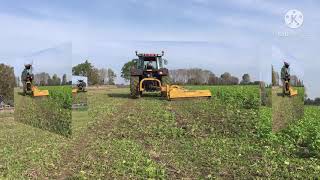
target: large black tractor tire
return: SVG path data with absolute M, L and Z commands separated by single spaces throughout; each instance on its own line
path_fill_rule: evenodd
M 139 86 L 140 86 L 139 77 L 137 76 L 131 76 L 130 81 L 130 96 L 133 98 L 140 98 L 141 96 L 141 92 L 138 90 L 140 89 Z

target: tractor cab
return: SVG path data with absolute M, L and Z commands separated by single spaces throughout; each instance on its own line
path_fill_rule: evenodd
M 161 53 L 163 54 L 154 54 L 138 53 L 136 52 L 138 59 L 134 59 L 135 65 L 134 69 L 132 73 L 135 74 L 148 78 L 155 78 L 161 80 L 162 75 L 163 76 L 167 76 L 168 75 L 168 71 L 165 67 L 166 63 L 167 65 L 167 60 L 162 58 L 162 57 L 164 54 L 164 52 Z
M 136 51 L 136 54 L 138 57 L 139 58 L 134 60 L 134 61 L 136 65 L 136 69 L 144 72 L 145 75 L 149 77 L 159 74 L 160 75 L 164 73 L 163 71 L 166 71 L 165 65 L 167 64 L 167 60 L 162 58 L 163 54 L 164 55 L 163 51 L 162 54 L 151 54 L 139 53 L 139 55 Z

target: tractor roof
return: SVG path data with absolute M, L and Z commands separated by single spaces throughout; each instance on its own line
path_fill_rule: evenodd
M 164 53 L 162 50 L 162 54 L 150 53 L 138 53 L 136 50 L 136 55 L 139 57 L 161 57 L 165 54 Z
M 149 54 L 141 53 L 136 55 L 139 57 L 160 57 L 163 55 L 159 54 Z

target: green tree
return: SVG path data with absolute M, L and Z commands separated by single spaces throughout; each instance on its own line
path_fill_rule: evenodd
M 232 77 L 230 73 L 226 72 L 222 74 L 221 77 L 221 82 L 223 85 L 227 85 L 232 83 L 230 82 Z
M 114 85 L 115 83 L 115 78 L 117 77 L 115 72 L 110 68 L 109 67 L 107 72 L 108 84 L 110 85 Z
M 132 67 L 136 65 L 136 63 L 133 59 L 132 61 L 130 61 L 124 64 L 121 70 L 121 76 L 124 80 L 125 78 L 125 81 L 129 81 L 130 79 L 130 72 Z
M 217 85 L 219 82 L 219 77 L 215 77 L 217 76 L 213 73 L 210 73 L 208 80 L 208 84 L 213 85 Z
M 52 86 L 53 85 L 53 81 L 51 77 L 49 76 L 47 84 L 48 86 Z
M 60 85 L 61 83 L 61 79 L 56 75 L 58 74 L 54 74 L 52 77 L 52 85 Z
M 88 77 L 88 82 L 89 80 L 88 84 L 93 85 L 95 85 L 100 84 L 101 80 L 100 81 L 99 71 L 98 69 L 93 67 L 89 72 Z
M 272 86 L 276 86 L 277 84 L 277 74 L 274 70 L 273 65 L 272 68 Z
M 250 75 L 247 73 L 243 75 L 242 78 L 241 84 L 250 84 L 251 80 L 250 79 Z
M 87 76 L 87 78 L 90 74 L 90 70 L 91 72 L 93 68 L 94 68 L 92 64 L 87 60 L 83 63 L 81 63 L 73 67 L 72 70 L 73 75 L 83 76 Z
M 89 85 L 93 85 L 100 84 L 99 71 L 99 70 L 92 65 L 87 59 L 85 62 L 77 65 L 72 68 L 72 71 L 73 75 L 84 76 L 88 77 L 88 83 Z
M 107 77 L 108 73 L 108 69 L 102 68 L 100 68 L 98 73 L 99 73 L 100 84 L 102 85 L 107 83 L 107 81 L 108 75 Z
M 67 84 L 67 78 L 66 74 L 63 74 L 62 79 L 62 83 L 60 84 L 65 85 Z

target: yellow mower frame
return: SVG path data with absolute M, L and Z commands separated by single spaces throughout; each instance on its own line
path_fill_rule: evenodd
M 206 97 L 210 98 L 212 95 L 210 91 L 211 90 L 188 90 L 180 86 L 176 85 L 167 85 L 161 87 L 161 91 L 166 93 L 166 96 L 168 100 L 174 99 L 189 98 L 193 98 Z
M 47 90 L 41 90 L 37 88 L 39 87 L 33 86 L 32 87 L 33 96 L 35 97 L 48 96 L 49 95 L 49 91 Z
M 144 81 L 154 81 L 158 82 L 160 88 L 161 94 L 165 95 L 165 96 L 168 100 L 177 99 L 187 98 L 191 98 L 208 97 L 208 98 L 212 96 L 211 91 L 209 90 L 188 90 L 180 86 L 176 85 L 162 85 L 161 81 L 159 79 L 153 78 L 145 78 L 140 81 L 139 88 L 140 92 L 144 91 L 143 84 Z

